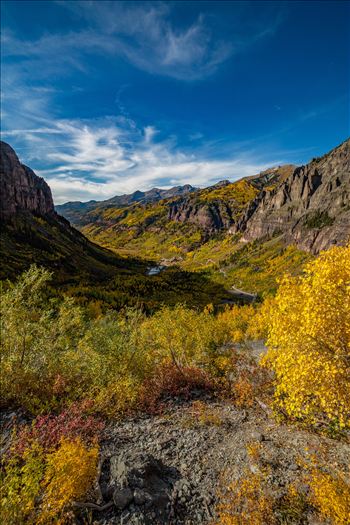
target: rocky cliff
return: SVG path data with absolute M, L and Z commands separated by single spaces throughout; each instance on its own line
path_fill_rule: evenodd
M 288 175 L 293 172 L 295 167 L 291 165 L 286 165 L 273 168 L 265 171 L 255 176 L 245 178 L 231 184 L 228 180 L 221 181 L 212 186 L 175 200 L 169 204 L 169 212 L 168 219 L 172 221 L 192 223 L 209 233 L 213 233 L 234 227 L 246 207 L 263 188 L 267 187 L 271 188 L 278 184 Z
M 250 241 L 266 236 L 283 233 L 287 242 L 296 244 L 299 248 L 317 253 L 321 250 L 329 248 L 332 244 L 345 244 L 349 239 L 350 233 L 350 139 L 320 158 L 313 159 L 309 164 L 298 168 L 278 186 L 270 191 L 264 190 L 251 202 L 243 216 L 235 227 L 235 231 L 243 233 L 243 240 Z
M 190 199 L 186 199 L 173 203 L 169 208 L 168 220 L 172 221 L 192 223 L 209 232 L 213 232 L 224 229 L 228 229 L 234 222 L 233 214 L 233 210 L 229 203 L 223 202 L 204 203 L 196 202 Z
M 0 211 L 2 220 L 6 220 L 20 211 L 29 211 L 43 216 L 47 215 L 51 215 L 55 213 L 51 190 L 43 178 L 37 176 L 32 170 L 25 165 L 21 164 L 15 152 L 8 144 L 1 142 L 0 169 L 1 188 Z
M 68 221 L 55 212 L 51 191 L 44 179 L 40 178 L 29 168 L 21 164 L 15 152 L 8 144 L 1 142 L 0 156 L 1 176 L 1 221 L 0 254 L 1 263 L 0 270 L 0 279 L 14 278 L 31 264 L 35 263 L 53 270 L 57 281 L 64 282 L 75 280 L 91 279 L 95 282 L 109 278 L 132 264 L 116 257 L 113 253 L 90 242 L 85 236 L 70 225 Z

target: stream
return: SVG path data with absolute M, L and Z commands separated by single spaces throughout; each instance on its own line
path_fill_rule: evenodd
M 167 267 L 163 265 L 158 265 L 153 267 L 152 267 L 148 269 L 146 275 L 151 276 L 157 275 L 161 272 Z

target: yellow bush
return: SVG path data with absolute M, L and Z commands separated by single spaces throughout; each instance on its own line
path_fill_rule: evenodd
M 35 502 L 41 491 L 41 480 L 43 476 L 45 467 L 44 455 L 42 450 L 35 442 L 30 448 L 25 451 L 23 458 L 19 458 L 14 456 L 10 458 L 5 467 L 3 475 L 1 479 L 1 500 L 0 511 L 1 523 L 9 525 L 17 525 L 21 523 L 25 523 L 32 524 L 36 523 L 36 519 Z
M 350 523 L 350 491 L 349 476 L 347 480 L 344 475 L 338 472 L 336 476 L 322 471 L 320 468 L 313 468 L 309 481 L 311 493 L 310 501 L 318 510 L 322 518 L 329 519 L 333 525 L 346 525 Z
M 46 459 L 46 470 L 42 485 L 44 489 L 44 495 L 39 519 L 37 523 L 64 523 L 64 513 L 70 503 L 83 497 L 87 492 L 91 486 L 95 478 L 96 474 L 98 454 L 98 446 L 88 447 L 84 445 L 80 438 L 72 441 L 63 438 L 59 448 L 55 451 L 49 454 Z
M 216 525 L 272 525 L 276 522 L 273 510 L 273 498 L 267 493 L 263 474 L 259 473 L 254 474 L 246 472 L 244 477 L 231 483 L 226 492 L 223 496 L 217 510 L 218 512 L 218 520 Z
M 98 445 L 88 448 L 79 438 L 73 441 L 63 438 L 58 449 L 45 455 L 41 447 L 34 441 L 30 447 L 26 449 L 21 457 L 14 455 L 7 460 L 2 478 L 1 503 L 0 509 L 1 522 L 8 525 L 33 524 L 66 523 L 66 513 L 71 502 L 84 496 L 90 487 L 96 475 L 98 451 Z
M 228 330 L 232 341 L 237 343 L 242 342 L 247 338 L 247 332 L 251 324 L 255 314 L 255 310 L 253 306 L 249 305 L 241 306 L 236 305 L 231 308 L 227 308 L 224 312 L 220 313 L 217 318 L 217 322 L 220 326 L 220 324 Z
M 325 417 L 330 421 L 337 423 L 342 428 L 348 426 L 350 422 L 350 247 L 346 247 L 335 247 L 321 254 L 318 258 L 306 265 L 303 276 L 298 278 L 286 276 L 282 279 L 276 297 L 260 312 L 265 318 L 268 329 L 268 354 L 262 359 L 263 364 L 273 369 L 276 375 L 276 396 L 277 404 L 285 409 L 288 415 L 305 418 L 311 422 L 321 417 Z
M 140 386 L 140 383 L 131 377 L 120 377 L 119 381 L 112 382 L 96 393 L 96 397 L 94 399 L 94 406 L 97 411 L 100 412 L 109 417 L 121 416 L 126 415 L 136 408 L 138 402 Z
M 215 317 L 203 312 L 199 313 L 178 304 L 175 308 L 164 308 L 148 319 L 143 322 L 140 328 L 140 334 L 139 345 L 146 350 L 147 355 L 154 365 L 161 365 L 170 361 L 177 367 L 208 365 L 211 361 L 215 351 L 228 337 L 220 328 Z

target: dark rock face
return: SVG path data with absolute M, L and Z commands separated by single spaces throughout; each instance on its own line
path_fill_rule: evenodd
M 36 175 L 31 169 L 21 164 L 15 152 L 8 144 L 1 142 L 0 172 L 1 178 L 1 197 L 0 201 L 1 221 L 0 252 L 1 265 L 0 274 L 1 279 L 14 278 L 33 263 L 49 268 L 55 273 L 55 279 L 62 282 L 74 278 L 84 278 L 96 280 L 104 280 L 115 275 L 119 268 L 125 268 L 125 263 L 110 252 L 92 243 L 81 233 L 72 227 L 68 221 L 55 212 L 50 188 L 44 180 Z
M 220 196 L 210 201 L 200 198 L 201 190 L 195 194 L 190 194 L 175 200 L 169 204 L 169 212 L 168 219 L 179 222 L 188 222 L 196 225 L 209 234 L 214 234 L 221 230 L 234 229 L 244 208 L 228 193 L 227 197 L 224 190 Z M 280 182 L 285 175 L 294 171 L 294 166 L 288 165 L 269 169 L 255 176 L 244 179 L 256 190 L 260 191 L 267 185 L 271 186 Z M 226 188 L 233 185 L 227 180 L 223 180 L 204 190 L 216 190 Z
M 21 164 L 15 152 L 8 144 L 1 142 L 0 168 L 1 186 L 1 197 L 0 201 L 1 219 L 8 219 L 19 211 L 29 211 L 42 216 L 55 214 L 54 207 L 51 191 L 44 179 L 40 178 L 29 168 Z
M 168 219 L 173 221 L 182 222 L 187 222 L 195 224 L 208 232 L 214 232 L 223 229 L 227 229 L 234 223 L 232 211 L 228 203 L 224 202 L 202 203 L 189 199 L 182 199 L 170 205 Z
M 244 240 L 249 241 L 278 233 L 283 233 L 287 241 L 295 244 L 302 249 L 316 253 L 335 244 L 343 245 L 349 240 L 350 234 L 350 139 L 321 158 L 315 159 L 305 166 L 297 168 L 288 178 L 272 191 L 263 191 L 251 202 L 243 216 L 234 229 L 239 232 L 243 232 Z

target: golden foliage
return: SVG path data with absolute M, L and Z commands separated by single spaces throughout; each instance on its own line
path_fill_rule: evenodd
M 222 498 L 218 507 L 218 520 L 216 525 L 272 525 L 276 522 L 273 510 L 273 498 L 267 493 L 264 481 L 264 475 L 261 473 L 255 473 L 245 472 L 244 477 L 231 483 Z
M 272 368 L 276 375 L 276 399 L 279 406 L 285 409 L 288 415 L 305 418 L 312 422 L 319 418 L 324 417 L 343 428 L 349 425 L 350 419 L 350 246 L 333 248 L 320 254 L 318 258 L 306 265 L 304 274 L 301 278 L 283 277 L 275 299 L 267 304 L 260 314 L 265 320 L 268 330 L 267 344 L 269 351 L 262 361 L 265 366 Z
M 7 461 L 2 481 L 1 504 L 1 522 L 9 525 L 28 524 L 65 524 L 70 505 L 75 499 L 83 498 L 89 489 L 96 475 L 98 452 L 98 445 L 90 446 L 84 445 L 80 438 L 73 440 L 62 438 L 59 448 L 45 455 L 42 449 L 35 440 L 30 447 L 26 449 L 22 457 L 14 455 Z
M 225 311 L 219 314 L 217 320 L 218 324 L 226 325 L 228 328 L 230 337 L 233 342 L 243 342 L 247 337 L 247 333 L 255 314 L 255 310 L 252 305 L 248 305 L 242 306 L 235 305 L 230 308 L 226 308 Z
M 247 445 L 247 453 L 249 457 L 253 462 L 257 462 L 260 458 L 262 451 L 262 447 L 261 443 L 257 441 L 253 441 Z
M 16 525 L 23 523 L 34 524 L 36 520 L 35 502 L 41 491 L 41 482 L 44 472 L 45 467 L 43 450 L 36 442 L 31 447 L 26 450 L 22 458 L 14 456 L 9 459 L 4 469 L 1 481 L 1 497 L 0 512 L 1 522 L 8 525 Z
M 160 365 L 170 361 L 177 367 L 200 365 L 204 366 L 209 364 L 216 348 L 228 340 L 228 334 L 220 330 L 215 317 L 204 313 L 200 313 L 177 304 L 175 308 L 164 308 L 148 319 L 143 322 L 140 328 L 140 345 L 148 350 L 147 354 L 154 364 Z
M 80 437 L 73 441 L 67 440 L 63 438 L 58 449 L 47 456 L 45 475 L 42 484 L 44 488 L 44 494 L 41 512 L 38 523 L 64 523 L 64 512 L 72 501 L 82 498 L 87 492 L 91 486 L 95 478 L 96 474 L 98 454 L 98 449 L 97 445 L 90 448 L 83 444 Z
M 317 509 L 321 517 L 325 519 L 329 519 L 332 525 L 346 525 L 350 523 L 350 486 L 349 479 L 350 469 L 347 477 L 343 474 L 337 471 L 336 475 L 325 472 L 318 467 L 313 468 L 309 477 L 309 484 L 311 492 L 310 501 Z

